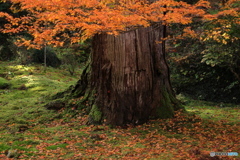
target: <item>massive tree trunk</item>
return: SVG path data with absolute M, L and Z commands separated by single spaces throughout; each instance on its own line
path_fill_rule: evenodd
M 165 46 L 164 41 L 161 41 L 165 33 L 164 26 L 160 25 L 155 27 L 141 28 L 121 34 L 117 36 L 102 34 L 95 35 L 93 39 L 93 49 L 91 59 L 91 63 L 83 73 L 82 78 L 70 93 L 76 97 L 82 96 L 81 103 L 87 104 L 90 123 L 103 122 L 114 125 L 137 124 L 141 124 L 153 118 L 169 118 L 173 116 L 175 111 L 181 108 L 175 97 L 170 83 L 169 74 L 169 69 L 165 59 Z

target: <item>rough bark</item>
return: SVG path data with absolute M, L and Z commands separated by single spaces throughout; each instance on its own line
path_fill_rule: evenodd
M 160 41 L 165 35 L 164 26 L 160 25 L 155 27 L 141 28 L 123 33 L 117 36 L 102 34 L 95 35 L 93 39 L 93 49 L 90 63 L 84 71 L 81 78 L 76 85 L 70 92 L 70 97 L 84 97 L 75 105 L 82 108 L 87 102 L 87 111 L 89 115 L 89 123 L 99 123 L 104 122 L 111 125 L 142 124 L 153 118 L 169 118 L 173 116 L 175 111 L 182 108 L 181 107 L 175 97 L 170 83 L 169 70 L 165 57 L 165 46 L 164 41 Z
M 129 123 L 134 124 L 140 124 L 145 122 L 151 118 L 168 118 L 173 116 L 175 110 L 180 108 L 175 97 L 170 83 L 168 66 L 165 59 L 165 46 L 163 41 L 159 42 L 165 35 L 164 26 L 160 26 L 154 27 L 142 28 L 132 31 L 126 32 L 115 37 L 111 35 L 104 34 L 96 35 L 93 40 L 92 73 L 91 81 L 97 92 L 96 104 L 102 112 L 107 123 L 115 125 L 121 125 Z

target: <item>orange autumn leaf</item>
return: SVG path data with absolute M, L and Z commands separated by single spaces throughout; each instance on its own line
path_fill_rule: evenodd
M 6 14 L 1 13 L 0 16 L 5 16 L 10 25 L 7 24 L 3 32 L 8 33 L 15 33 L 24 31 L 30 33 L 33 37 L 31 41 L 22 39 L 17 43 L 30 47 L 39 48 L 46 44 L 58 46 L 63 45 L 66 40 L 70 40 L 72 44 L 84 40 L 98 33 L 106 33 L 116 35 L 122 32 L 140 27 L 145 27 L 149 26 L 153 23 L 162 23 L 166 24 L 173 23 L 189 24 L 195 16 L 202 17 L 207 15 L 203 9 L 199 7 L 209 7 L 209 3 L 207 1 L 201 0 L 195 5 L 191 5 L 184 2 L 178 2 L 173 0 L 155 1 L 154 3 L 150 3 L 146 0 L 90 0 L 86 1 L 78 0 L 67 0 L 63 1 L 57 0 L 11 0 L 11 2 L 20 4 L 22 10 L 26 10 L 29 14 L 26 16 L 18 18 L 14 18 Z

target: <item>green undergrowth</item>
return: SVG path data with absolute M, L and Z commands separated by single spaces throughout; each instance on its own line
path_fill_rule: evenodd
M 240 105 L 233 104 L 229 103 L 217 103 L 205 101 L 197 100 L 193 100 L 185 96 L 180 94 L 176 97 L 181 100 L 185 106 L 188 112 L 193 113 L 200 116 L 202 118 L 206 120 L 211 120 L 216 122 L 221 121 L 226 121 L 230 123 L 240 122 L 240 114 L 239 109 L 240 111 Z
M 75 83 L 80 75 L 78 71 L 78 76 L 69 76 L 67 72 L 62 70 L 49 67 L 44 72 L 44 67 L 40 65 L 19 65 L 14 62 L 0 62 L 0 78 L 1 84 L 5 83 L 9 84 L 9 87 L 0 90 L 0 97 L 1 95 L 0 104 L 0 123 L 3 129 L 11 130 L 11 132 L 16 132 L 20 130 L 21 125 L 26 125 L 27 128 L 31 126 L 35 125 L 40 122 L 48 121 L 56 117 L 56 113 L 48 110 L 43 107 L 42 106 L 48 102 L 48 98 L 52 95 L 60 91 L 63 91 Z M 10 128 L 9 125 L 13 125 Z
M 10 84 L 9 88 L 0 90 L 0 155 L 0 159 L 7 159 L 5 154 L 12 150 L 16 152 L 15 158 L 24 159 L 42 159 L 51 160 L 64 159 L 68 160 L 79 159 L 144 159 L 179 160 L 184 159 L 203 160 L 212 159 L 209 155 L 210 151 L 221 152 L 239 152 L 239 115 L 240 107 L 237 105 L 218 103 L 214 103 L 189 99 L 189 98 L 179 94 L 178 98 L 183 102 L 188 113 L 177 112 L 174 118 L 161 120 L 152 120 L 142 125 L 136 126 L 130 126 L 123 128 L 114 128 L 104 125 L 86 125 L 87 117 L 80 114 L 76 114 L 76 109 L 72 108 L 58 111 L 53 111 L 47 110 L 42 106 L 48 102 L 47 97 L 65 89 L 76 82 L 78 77 L 69 76 L 63 71 L 58 69 L 50 68 L 44 74 L 42 66 L 20 66 L 10 62 L 0 62 L 0 72 L 3 78 Z M 236 159 L 240 157 L 232 157 L 222 156 L 217 159 Z M 13 74 L 11 75 L 3 75 L 9 71 Z

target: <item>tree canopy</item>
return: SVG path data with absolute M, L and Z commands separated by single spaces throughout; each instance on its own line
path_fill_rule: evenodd
M 211 19 L 215 17 L 210 14 L 206 13 L 204 9 L 208 8 L 210 3 L 206 1 L 202 0 L 193 5 L 181 1 L 179 2 L 173 0 L 155 1 L 154 2 L 146 0 L 91 0 L 87 1 L 73 0 L 59 1 L 61 0 L 11 0 L 12 3 L 18 4 L 22 7 L 11 7 L 16 12 L 23 10 L 27 11 L 29 15 L 18 18 L 14 18 L 6 13 L 0 13 L 0 17 L 5 17 L 10 23 L 6 24 L 4 29 L 1 30 L 6 33 L 16 33 L 26 31 L 32 35 L 32 39 L 22 37 L 19 41 L 19 43 L 27 46 L 36 48 L 46 44 L 62 45 L 67 41 L 73 43 L 79 42 L 91 37 L 95 34 L 103 32 L 116 35 L 121 32 L 131 30 L 141 26 L 145 27 L 159 23 L 165 24 L 176 23 L 187 24 L 192 22 L 193 18 L 198 18 Z

